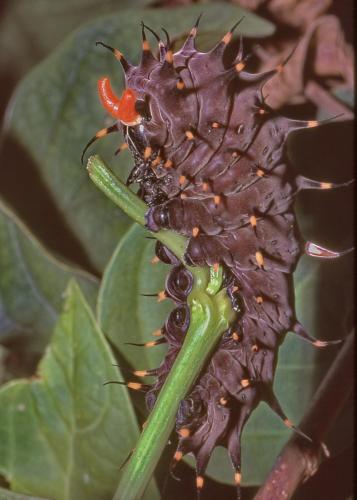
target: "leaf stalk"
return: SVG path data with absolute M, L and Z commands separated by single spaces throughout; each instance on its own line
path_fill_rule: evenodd
M 173 428 L 179 403 L 186 395 L 197 378 L 220 338 L 234 316 L 229 299 L 221 288 L 223 277 L 222 268 L 215 269 L 206 267 L 200 268 L 187 266 L 184 261 L 184 254 L 187 243 L 187 238 L 168 230 L 161 230 L 153 235 L 175 254 L 192 273 L 194 278 L 193 288 L 187 300 L 190 310 L 190 325 L 181 348 L 160 392 L 136 447 L 123 472 L 114 500 L 136 500 L 141 498 L 167 443 Z M 148 207 L 114 175 L 98 156 L 91 156 L 88 161 L 87 168 L 91 179 L 106 195 L 130 217 L 140 225 L 145 226 L 145 214 Z

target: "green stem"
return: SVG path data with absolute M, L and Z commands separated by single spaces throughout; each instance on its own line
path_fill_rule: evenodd
M 190 325 L 179 353 L 167 377 L 137 445 L 124 471 L 113 500 L 137 500 L 142 496 L 166 445 L 173 427 L 179 403 L 187 394 L 224 331 L 228 328 L 230 322 L 234 315 L 228 298 L 224 290 L 220 290 L 222 282 L 222 269 L 188 267 L 194 276 L 194 286 L 188 298 L 188 304 L 190 308 Z M 110 199 L 139 224 L 145 225 L 145 213 L 148 207 L 119 180 L 115 177 L 98 156 L 89 157 L 87 168 L 91 179 Z M 187 242 L 186 238 L 170 231 L 161 231 L 153 234 L 184 262 L 183 257 Z
M 123 183 L 119 180 L 98 155 L 89 157 L 87 164 L 87 168 L 90 178 L 99 189 L 131 218 L 140 225 L 145 227 L 145 214 L 148 208 L 146 204 Z M 166 246 L 184 263 L 184 255 L 187 243 L 187 238 L 172 231 L 165 230 L 161 230 L 153 235 Z M 208 274 L 205 269 L 205 277 L 200 268 L 194 268 L 190 267 L 190 271 L 195 275 L 197 279 L 204 279 L 208 284 Z
M 227 326 L 220 324 L 216 309 L 210 297 L 201 290 L 196 290 L 190 294 L 189 302 L 191 314 L 190 321 L 190 326 L 181 349 L 160 392 L 137 446 L 124 472 L 118 489 L 113 500 L 132 500 L 141 498 L 148 482 L 152 476 L 158 459 L 166 446 L 174 424 L 177 411 L 180 401 L 184 398 L 197 377 L 218 339 Z

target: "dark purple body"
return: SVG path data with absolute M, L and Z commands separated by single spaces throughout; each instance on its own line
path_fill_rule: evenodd
M 292 275 L 303 248 L 297 229 L 292 205 L 298 189 L 307 188 L 323 189 L 325 185 L 296 175 L 287 162 L 285 147 L 288 134 L 293 130 L 317 125 L 317 122 L 301 122 L 282 117 L 263 103 L 264 82 L 283 69 L 283 65 L 268 73 L 253 75 L 244 70 L 245 61 L 240 53 L 228 68 L 223 65 L 223 56 L 227 43 L 226 37 L 208 53 L 197 52 L 194 45 L 195 27 L 181 50 L 172 56 L 167 47 L 161 44 L 159 61 L 148 50 L 144 50 L 140 66 L 126 66 L 126 86 L 136 91 L 140 102 L 143 117 L 142 123 L 131 128 L 120 125 L 136 162 L 127 183 L 139 183 L 139 195 L 150 205 L 146 217 L 148 229 L 155 231 L 166 227 L 189 237 L 185 260 L 192 265 L 223 263 L 225 271 L 225 285 L 237 312 L 236 320 L 224 334 L 215 353 L 189 395 L 181 403 L 177 416 L 179 439 L 176 457 L 191 452 L 196 456 L 198 477 L 203 474 L 215 445 L 223 445 L 228 449 L 239 485 L 241 461 L 240 439 L 243 427 L 252 410 L 264 399 L 286 423 L 290 425 L 273 393 L 273 381 L 279 347 L 289 329 L 318 345 L 307 335 L 295 317 Z M 185 302 L 192 286 L 192 278 L 188 270 L 159 242 L 155 250 L 161 260 L 174 266 L 166 280 L 166 293 L 177 305 L 161 330 L 168 343 L 168 352 L 157 372 L 157 380 L 147 395 L 147 404 L 151 408 L 179 350 L 189 325 L 189 310 Z

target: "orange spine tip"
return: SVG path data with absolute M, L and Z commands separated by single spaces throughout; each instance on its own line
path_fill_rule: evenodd
M 318 126 L 319 122 L 315 120 L 312 120 L 307 122 L 307 126 L 308 128 L 312 128 Z
M 220 405 L 225 406 L 226 406 L 228 402 L 226 398 L 222 397 L 221 397 L 219 401 Z
M 252 227 L 256 227 L 257 225 L 257 220 L 255 216 L 254 215 L 250 216 L 250 217 L 249 221 Z
M 236 485 L 240 485 L 241 483 L 241 474 L 242 473 L 236 472 L 234 476 L 234 478 Z
M 257 296 L 256 295 L 255 300 L 258 304 L 262 304 L 263 302 L 263 298 L 261 296 Z
M 229 33 L 228 31 L 222 39 L 222 42 L 226 45 L 228 45 L 232 38 L 232 34 L 233 35 L 231 31 L 229 31 Z
M 190 430 L 187 428 L 182 428 L 178 430 L 179 435 L 184 438 L 186 438 L 190 436 Z
M 294 427 L 294 425 L 289 419 L 285 419 L 284 422 L 284 423 L 287 427 L 292 428 Z
M 168 62 L 170 64 L 174 63 L 173 62 L 173 53 L 170 49 L 169 51 L 167 51 L 165 58 L 166 62 Z
M 152 148 L 150 147 L 146 147 L 144 151 L 144 158 L 147 159 L 152 155 Z
M 160 302 L 166 299 L 167 297 L 166 292 L 164 291 L 160 291 L 158 294 L 158 299 L 157 297 L 158 302 Z
M 199 233 L 199 229 L 198 227 L 194 227 L 192 230 L 192 235 L 193 237 L 197 237 Z
M 332 183 L 328 182 L 321 182 L 320 185 L 321 189 L 331 189 L 332 187 Z
M 232 337 L 235 341 L 239 341 L 240 339 L 239 334 L 237 332 L 233 332 Z
M 213 269 L 215 273 L 218 273 L 219 269 L 219 263 L 217 262 L 213 264 Z
M 251 347 L 252 352 L 257 352 L 259 348 L 258 347 L 256 344 Z
M 185 87 L 184 82 L 181 80 L 179 80 L 176 84 L 177 89 L 179 90 L 183 90 Z
M 117 60 L 120 61 L 123 59 L 123 55 L 118 49 L 114 49 L 114 55 Z
M 162 335 L 162 331 L 159 329 L 155 331 L 151 334 L 155 337 L 160 337 Z
M 167 168 L 172 168 L 173 164 L 172 160 L 169 159 L 165 162 L 164 167 Z
M 245 63 L 243 62 L 239 62 L 239 63 L 235 65 L 235 69 L 238 73 L 242 71 L 244 69 L 245 65 Z
M 192 131 L 189 130 L 185 132 L 185 134 L 188 140 L 193 140 L 194 138 L 194 133 L 193 135 Z
M 257 251 L 255 255 L 256 261 L 259 267 L 262 268 L 264 265 L 264 258 L 261 252 L 259 251 Z
M 140 390 L 142 388 L 142 384 L 134 382 L 130 382 L 127 384 L 128 388 L 135 390 Z
M 256 173 L 256 175 L 260 177 L 264 177 L 265 173 L 262 169 L 258 169 Z
M 176 451 L 173 458 L 175 458 L 173 459 L 177 462 L 181 460 L 183 456 L 183 453 L 180 451 Z
M 99 130 L 95 135 L 96 138 L 101 138 L 108 134 L 108 129 L 106 128 L 102 128 L 104 129 Z
M 249 380 L 250 379 L 242 379 L 240 383 L 242 387 L 248 387 L 250 383 Z
M 221 197 L 219 195 L 215 195 L 214 198 L 214 203 L 215 205 L 219 205 L 221 201 Z
M 179 177 L 179 184 L 182 185 L 186 182 L 187 179 L 186 176 L 182 175 Z
M 145 370 L 137 370 L 133 372 L 134 375 L 140 377 L 145 377 L 147 375 L 147 371 Z
M 153 347 L 157 345 L 157 341 L 151 341 L 149 342 L 148 342 L 144 344 L 146 348 L 147 347 L 148 348 Z
M 209 190 L 209 184 L 207 182 L 203 182 L 202 185 L 202 189 L 205 193 L 206 192 Z
M 202 489 L 204 484 L 204 478 L 201 476 L 197 476 L 196 481 L 196 485 L 197 489 Z
M 151 259 L 150 263 L 151 261 L 151 264 L 156 264 L 160 262 L 160 259 L 156 256 L 155 256 Z

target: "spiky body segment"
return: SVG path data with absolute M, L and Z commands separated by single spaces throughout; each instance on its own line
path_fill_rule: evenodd
M 293 130 L 319 125 L 314 121 L 302 122 L 282 117 L 266 105 L 263 94 L 263 83 L 284 69 L 284 64 L 265 74 L 251 74 L 245 71 L 245 60 L 241 51 L 228 68 L 223 63 L 223 54 L 232 36 L 232 30 L 208 53 L 197 52 L 194 44 L 197 29 L 195 25 L 181 50 L 173 54 L 168 46 L 159 40 L 159 61 L 151 54 L 143 28 L 143 55 L 138 67 L 131 66 L 117 49 L 111 49 L 122 64 L 125 72 L 127 92 L 136 97 L 136 107 L 127 109 L 122 97 L 117 101 L 106 81 L 101 99 L 113 115 L 112 108 L 122 116 L 130 116 L 131 123 L 120 120 L 113 127 L 122 131 L 136 161 L 127 183 L 139 183 L 139 196 L 149 205 L 146 217 L 147 227 L 153 232 L 165 227 L 187 236 L 188 242 L 185 257 L 188 264 L 198 266 L 223 264 L 225 272 L 225 286 L 237 313 L 235 321 L 223 335 L 217 349 L 189 395 L 182 401 L 177 414 L 178 445 L 172 466 L 190 451 L 197 459 L 197 490 L 203 487 L 203 475 L 214 447 L 220 445 L 227 447 L 235 472 L 235 480 L 239 490 L 241 463 L 240 439 L 243 427 L 253 409 L 263 400 L 292 428 L 273 393 L 273 383 L 279 345 L 288 331 L 292 331 L 321 348 L 328 342 L 312 340 L 299 324 L 295 315 L 292 273 L 302 252 L 327 258 L 340 255 L 310 243 L 303 242 L 299 234 L 293 210 L 294 197 L 300 189 L 328 189 L 336 186 L 329 183 L 321 183 L 296 175 L 288 164 L 285 148 L 288 134 Z M 160 367 L 152 372 L 158 378 L 145 396 L 150 410 L 179 351 L 189 326 L 189 310 L 186 301 L 192 287 L 192 274 L 162 245 L 157 242 L 156 253 L 158 259 L 173 266 L 166 281 L 165 296 L 171 298 L 177 306 L 171 313 L 161 331 L 162 337 L 168 344 L 168 352 Z M 111 101 L 105 104 L 105 94 L 109 88 Z

